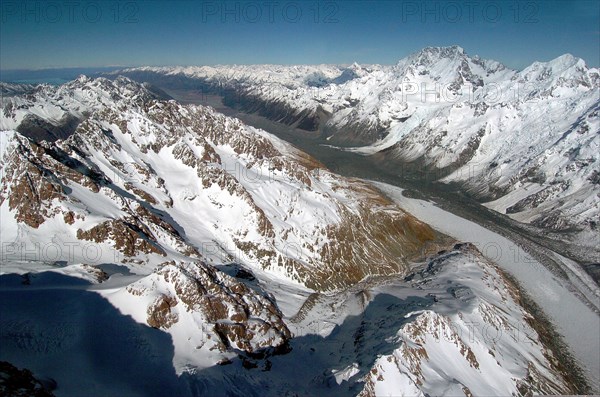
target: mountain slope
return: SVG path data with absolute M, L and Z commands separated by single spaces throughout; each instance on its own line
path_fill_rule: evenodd
M 349 149 L 367 155 L 373 155 L 392 172 L 403 173 L 405 163 L 415 163 L 424 182 L 437 180 L 447 183 L 454 182 L 491 208 L 521 221 L 557 231 L 576 232 L 578 241 L 591 248 L 597 245 L 597 228 L 600 221 L 600 199 L 598 195 L 598 180 L 600 136 L 600 72 L 594 68 L 588 68 L 582 60 L 567 54 L 548 62 L 537 62 L 521 71 L 511 70 L 497 62 L 467 55 L 461 47 L 430 47 L 401 60 L 394 66 L 354 65 L 347 67 L 323 66 L 240 66 L 169 68 L 137 68 L 120 71 L 136 78 L 168 84 L 176 80 L 182 86 L 195 84 L 201 90 L 222 95 L 226 104 L 308 130 L 318 130 L 330 143 L 346 146 L 361 146 Z
M 199 258 L 214 263 L 237 262 L 319 290 L 333 289 L 353 284 L 368 275 L 404 272 L 410 259 L 421 255 L 426 244 L 435 238 L 434 232 L 362 182 L 345 180 L 330 173 L 312 159 L 273 137 L 206 108 L 156 100 L 145 88 L 125 79 L 110 81 L 80 79 L 59 89 L 75 96 L 84 91 L 89 102 L 79 101 L 78 112 L 88 114 L 67 139 L 51 143 L 31 141 L 14 132 L 3 134 L 3 191 L 0 199 L 3 219 L 17 219 L 18 227 L 10 222 L 3 223 L 3 240 L 47 241 L 89 241 L 101 245 L 103 254 L 122 255 L 124 259 L 148 264 L 149 271 L 166 256 Z M 42 95 L 35 99 L 37 109 L 59 108 L 52 98 Z
M 283 316 L 273 300 L 261 292 L 251 289 L 242 282 L 211 267 L 198 263 L 172 262 L 161 265 L 150 275 L 115 291 L 109 291 L 105 296 L 123 313 L 132 316 L 136 321 L 164 331 L 172 335 L 175 350 L 174 365 L 180 371 L 191 365 L 203 367 L 211 366 L 220 361 L 236 355 L 232 351 L 263 355 L 286 351 L 286 345 L 291 338 L 291 334 L 283 320 Z
M 320 294 L 307 299 L 297 314 L 286 318 L 288 326 L 295 336 L 290 340 L 290 354 L 269 357 L 268 371 L 260 361 L 257 369 L 244 370 L 243 359 L 233 359 L 231 365 L 198 369 L 193 380 L 195 389 L 202 393 L 275 396 L 292 392 L 302 395 L 364 396 L 377 395 L 521 395 L 544 393 L 557 394 L 572 393 L 576 390 L 563 374 L 565 368 L 552 352 L 541 344 L 540 333 L 545 329 L 521 305 L 521 297 L 512 283 L 468 244 L 460 244 L 430 258 L 405 279 L 392 276 L 369 279 L 336 294 Z
M 543 348 L 539 351 L 534 346 L 540 346 L 539 336 L 540 328 L 535 319 L 520 306 L 523 299 L 518 291 L 495 266 L 479 257 L 469 244 L 456 246 L 455 250 L 432 261 L 426 270 L 412 278 L 412 283 L 428 290 L 436 290 L 447 279 L 446 290 L 435 297 L 444 305 L 449 303 L 443 299 L 447 293 L 461 309 L 434 310 L 420 310 L 404 315 L 412 320 L 399 328 L 394 340 L 398 347 L 391 354 L 379 356 L 369 373 L 365 377 L 365 386 L 360 396 L 389 395 L 400 388 L 411 391 L 412 395 L 497 395 L 558 394 L 565 392 L 565 385 L 559 375 L 547 376 L 560 365 L 559 361 L 550 351 Z M 534 350 L 524 352 L 524 345 Z M 518 368 L 512 366 L 519 361 Z M 467 262 L 463 256 L 467 252 Z

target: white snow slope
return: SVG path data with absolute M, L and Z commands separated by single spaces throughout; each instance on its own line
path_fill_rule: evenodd
M 207 89 L 227 94 L 227 89 L 236 91 L 228 100 L 250 111 L 258 111 L 275 120 L 318 128 L 326 133 L 333 142 L 362 146 L 351 149 L 364 154 L 384 153 L 386 161 L 396 161 L 399 168 L 404 161 L 422 160 L 428 180 L 434 176 L 444 182 L 460 182 L 492 209 L 508 214 L 517 220 L 555 229 L 579 229 L 590 246 L 597 244 L 597 226 L 600 221 L 600 156 L 600 74 L 597 68 L 588 68 L 582 60 L 567 54 L 547 62 L 536 62 L 521 71 L 512 70 L 495 61 L 468 56 L 461 47 L 428 47 L 401 60 L 394 66 L 364 65 L 338 66 L 282 66 L 278 65 L 156 68 L 148 67 L 129 69 L 117 72 L 151 80 L 153 76 L 184 77 L 205 83 Z

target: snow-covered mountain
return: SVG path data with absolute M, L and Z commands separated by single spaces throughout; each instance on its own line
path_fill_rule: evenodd
M 32 85 L 1 83 L 0 88 L 3 94 L 0 100 L 0 105 L 3 113 L 0 119 L 0 130 L 15 130 L 26 136 L 36 140 L 45 140 L 52 141 L 66 138 L 74 132 L 78 125 L 82 121 L 92 112 L 102 107 L 110 106 L 119 99 L 122 107 L 136 107 L 150 99 L 165 99 L 164 93 L 153 91 L 148 87 L 141 91 L 138 88 L 138 84 L 122 79 L 115 83 L 105 80 L 91 80 L 82 75 L 80 79 L 58 86 L 46 84 Z
M 598 224 L 600 220 L 599 176 L 600 162 L 600 71 L 595 68 L 588 68 L 582 60 L 567 54 L 547 62 L 537 62 L 521 71 L 512 70 L 495 61 L 468 56 L 461 47 L 430 47 L 401 60 L 394 66 L 365 65 L 337 66 L 247 66 L 144 68 L 127 69 L 119 72 L 141 80 L 184 86 L 184 80 L 200 89 L 221 94 L 227 104 L 308 130 L 318 130 L 333 144 L 356 147 L 351 150 L 368 155 L 376 154 L 383 164 L 395 164 L 400 174 L 406 161 L 422 164 L 422 174 L 426 181 L 458 182 L 489 207 L 523 222 L 558 230 L 582 231 L 580 238 L 591 246 L 597 245 Z
M 146 87 L 123 77 L 111 80 L 81 78 L 59 87 L 40 86 L 30 94 L 4 98 L 0 139 L 0 226 L 2 265 L 0 279 L 0 359 L 57 381 L 59 394 L 111 395 L 126 392 L 135 395 L 282 395 L 293 392 L 312 395 L 377 395 L 410 393 L 484 395 L 540 393 L 573 393 L 582 390 L 544 338 L 550 327 L 525 302 L 515 285 L 470 245 L 458 245 L 411 215 L 366 182 L 335 175 L 309 156 L 269 134 L 207 108 L 160 99 Z M 30 139 L 15 130 L 31 116 L 50 124 L 72 117 L 78 121 L 68 137 L 50 142 Z M 311 77 L 311 84 L 323 84 L 334 76 Z M 349 72 L 339 82 L 355 75 Z
M 303 395 L 368 396 L 415 395 L 491 395 L 566 394 L 574 391 L 565 379 L 561 360 L 541 344 L 541 334 L 547 332 L 544 325 L 538 322 L 521 305 L 522 298 L 511 282 L 493 265 L 484 259 L 468 244 L 455 246 L 417 267 L 408 278 L 394 277 L 374 278 L 360 282 L 348 289 L 331 294 L 311 294 L 302 304 L 284 299 L 280 290 L 278 296 L 287 324 L 294 336 L 289 342 L 290 354 L 269 356 L 267 364 L 258 360 L 233 358 L 224 366 L 198 367 L 192 382 L 198 394 L 276 396 L 292 393 Z
M 395 394 L 397 390 L 406 390 L 406 395 L 505 395 L 554 394 L 564 393 L 565 386 L 560 377 L 549 375 L 559 360 L 543 348 L 524 352 L 522 345 L 541 347 L 538 334 L 541 330 L 530 315 L 517 303 L 522 299 L 519 293 L 492 264 L 480 258 L 469 244 L 455 246 L 452 251 L 442 255 L 432 262 L 411 280 L 412 288 L 422 288 L 431 292 L 442 308 L 435 306 L 407 313 L 403 318 L 411 320 L 400 326 L 390 342 L 398 346 L 391 352 L 378 357 L 365 377 L 366 382 L 360 396 L 382 396 Z M 520 319 L 526 322 L 514 323 L 514 319 Z M 511 368 L 517 362 L 519 369 Z
M 332 289 L 349 285 L 369 275 L 404 272 L 409 259 L 422 255 L 424 246 L 436 236 L 432 230 L 393 204 L 364 183 L 343 179 L 321 168 L 315 160 L 277 139 L 206 108 L 156 100 L 145 88 L 127 79 L 105 80 L 82 78 L 59 88 L 49 96 L 45 92 L 31 99 L 31 107 L 17 110 L 14 118 L 2 118 L 6 125 L 26 113 L 51 112 L 53 121 L 71 113 L 83 118 L 72 135 L 54 143 L 32 141 L 15 132 L 4 133 L 2 137 L 2 209 L 4 219 L 16 218 L 20 229 L 7 222 L 2 225 L 4 242 L 30 235 L 36 241 L 55 239 L 92 241 L 117 250 L 121 254 L 150 264 L 150 270 L 166 256 L 201 257 L 204 261 L 219 263 L 233 260 L 286 278 L 318 290 Z
M 9 96 L 20 95 L 28 93 L 36 89 L 36 85 L 28 84 L 12 83 L 0 82 L 0 94 L 2 97 Z

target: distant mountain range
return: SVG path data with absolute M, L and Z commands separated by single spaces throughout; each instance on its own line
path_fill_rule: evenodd
M 427 180 L 459 183 L 463 189 L 489 207 L 520 221 L 557 231 L 576 232 L 578 241 L 589 248 L 597 247 L 600 221 L 600 71 L 595 68 L 588 68 L 582 60 L 567 54 L 545 63 L 537 62 L 521 71 L 512 70 L 495 61 L 468 56 L 460 46 L 426 48 L 401 60 L 394 66 L 352 64 L 349 68 L 329 65 L 307 66 L 280 66 L 274 65 L 201 67 L 135 68 L 112 72 L 165 87 L 186 87 L 222 95 L 226 104 L 307 130 L 318 131 L 329 144 L 376 157 L 390 169 L 401 173 L 406 162 L 416 164 Z

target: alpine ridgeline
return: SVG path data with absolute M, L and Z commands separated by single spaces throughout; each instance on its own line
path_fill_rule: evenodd
M 328 65 L 310 66 L 278 66 L 274 65 L 158 68 L 146 67 L 123 70 L 119 73 L 167 87 L 188 87 L 222 95 L 226 104 L 310 131 L 317 131 L 332 144 L 367 155 L 374 155 L 388 170 L 401 172 L 408 163 L 417 164 L 419 176 L 430 181 L 455 182 L 487 206 L 517 220 L 557 232 L 575 232 L 571 241 L 585 249 L 597 251 L 600 216 L 599 184 L 600 180 L 600 74 L 598 69 L 587 67 L 582 59 L 566 54 L 548 62 L 536 62 L 521 71 L 512 70 L 495 61 L 469 56 L 459 46 L 426 48 L 401 60 L 392 66 L 354 64 L 346 67 Z

